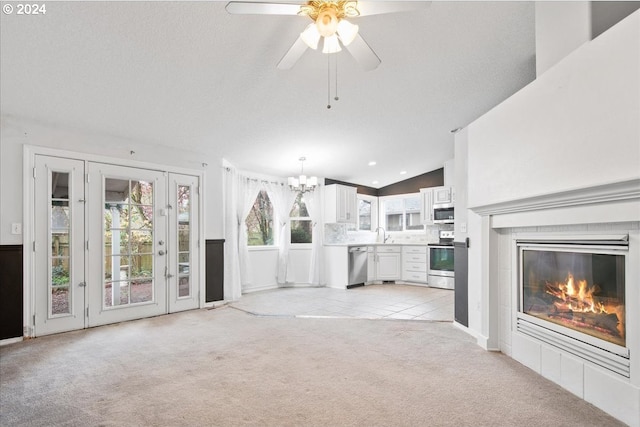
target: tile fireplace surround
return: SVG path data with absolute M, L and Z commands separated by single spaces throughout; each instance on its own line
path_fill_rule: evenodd
M 640 179 L 626 182 L 484 207 L 474 209 L 482 218 L 483 254 L 483 263 L 490 272 L 483 286 L 489 296 L 489 310 L 500 314 L 489 321 L 493 337 L 498 336 L 487 347 L 497 348 L 502 352 L 631 426 L 640 426 L 640 220 Z M 578 236 L 598 238 L 613 235 L 629 235 L 629 251 L 627 256 L 625 297 L 627 333 L 626 344 L 629 356 L 629 376 L 615 373 L 572 352 L 518 331 L 519 277 L 518 252 L 516 241 L 524 237 L 528 239 L 547 238 L 551 236 Z

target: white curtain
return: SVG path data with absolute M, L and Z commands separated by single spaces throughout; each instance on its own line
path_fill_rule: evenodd
M 233 167 L 225 167 L 223 171 L 223 180 L 225 187 L 224 201 L 225 241 L 225 273 L 224 296 L 225 300 L 236 300 L 241 297 L 242 285 L 250 282 L 247 265 L 248 259 L 247 230 L 245 220 L 259 192 L 259 181 L 240 175 Z
M 322 221 L 323 211 L 324 187 L 320 184 L 313 192 L 305 196 L 306 205 L 312 222 L 312 247 L 309 274 L 309 284 L 314 285 L 324 285 L 324 273 L 322 268 L 324 256 L 323 244 L 324 230 L 324 225 Z
M 240 271 L 241 284 L 246 285 L 250 283 L 251 279 L 248 266 L 248 259 L 249 255 L 248 246 L 248 235 L 246 223 L 246 219 L 252 208 L 260 191 L 260 183 L 258 180 L 239 175 L 238 178 L 238 194 L 236 214 L 239 228 L 238 243 L 238 256 Z
M 275 216 L 274 227 L 277 221 L 278 242 L 279 250 L 278 258 L 277 281 L 279 285 L 285 284 L 293 281 L 289 260 L 290 243 L 289 228 L 289 215 L 297 195 L 297 193 L 291 191 L 287 185 L 274 182 L 265 183 L 268 195 L 271 200 Z

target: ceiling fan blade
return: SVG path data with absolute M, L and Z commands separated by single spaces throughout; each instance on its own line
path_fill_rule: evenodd
M 277 66 L 278 69 L 285 70 L 292 68 L 293 66 L 299 59 L 304 53 L 308 47 L 304 41 L 299 37 L 298 38 L 287 52 L 280 61 Z
M 359 16 L 366 16 L 380 14 L 392 13 L 425 9 L 431 5 L 431 1 L 368 1 L 366 2 L 358 2 L 357 8 L 360 14 Z
M 350 44 L 345 47 L 351 54 L 365 71 L 370 71 L 376 69 L 381 62 L 380 58 L 376 54 L 362 37 L 359 33 Z
M 231 1 L 226 6 L 227 12 L 231 14 L 255 14 L 278 15 L 297 15 L 300 10 L 300 3 L 271 3 L 255 2 Z

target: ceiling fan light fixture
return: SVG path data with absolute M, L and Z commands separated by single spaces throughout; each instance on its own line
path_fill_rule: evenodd
M 344 19 L 342 19 L 337 26 L 337 33 L 343 45 L 347 46 L 354 40 L 357 35 L 359 30 L 359 26 L 351 23 Z
M 328 53 L 328 54 L 340 52 L 342 50 L 337 35 L 333 35 L 328 37 L 324 37 L 324 40 L 323 53 Z
M 319 32 L 315 23 L 313 23 L 308 25 L 306 29 L 300 34 L 300 38 L 303 40 L 306 45 L 312 49 L 316 50 L 321 36 Z
M 333 35 L 336 33 L 339 21 L 337 16 L 336 11 L 333 7 L 327 7 L 320 12 L 315 22 L 319 33 L 324 37 L 328 37 Z

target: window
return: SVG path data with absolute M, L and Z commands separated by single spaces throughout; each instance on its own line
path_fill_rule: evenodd
M 291 244 L 297 244 L 312 243 L 312 222 L 307 209 L 302 193 L 299 193 L 296 198 L 290 213 Z
M 256 199 L 245 221 L 247 227 L 248 241 L 248 246 L 259 246 L 274 245 L 273 220 L 273 207 L 266 191 L 261 190 Z
M 421 208 L 421 198 L 419 194 L 412 195 L 393 196 L 381 199 L 382 207 L 382 213 L 384 217 L 384 222 L 383 226 L 387 232 L 402 231 L 423 230 L 424 226 L 421 222 L 420 218 Z
M 358 212 L 357 231 L 373 231 L 377 224 L 377 198 L 372 196 L 357 194 Z

